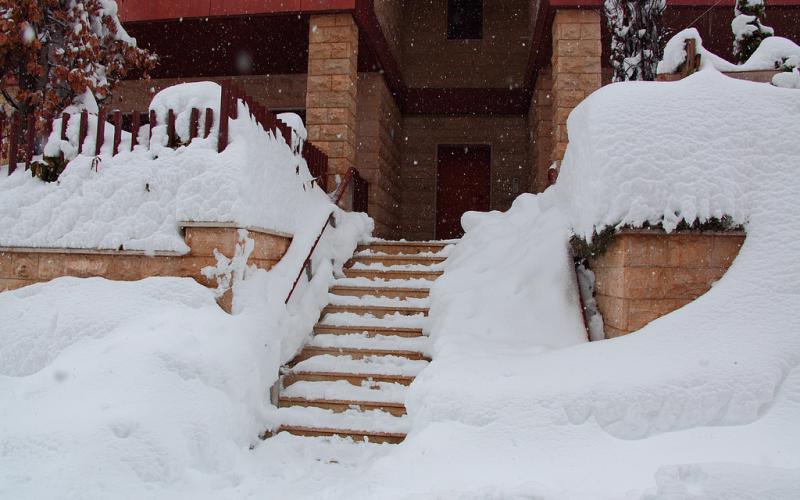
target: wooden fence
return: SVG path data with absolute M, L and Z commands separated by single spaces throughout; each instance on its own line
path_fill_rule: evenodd
M 24 161 L 26 170 L 30 167 L 38 148 L 42 148 L 53 130 L 54 117 L 43 117 L 43 123 L 37 124 L 34 114 L 13 113 L 9 116 L 0 115 L 0 151 L 7 145 L 8 151 L 9 176 Z M 231 81 L 222 81 L 221 86 L 220 114 L 217 144 L 218 152 L 224 151 L 229 143 L 229 120 L 238 118 L 238 101 L 242 101 L 247 107 L 249 115 L 267 131 L 272 131 L 276 137 L 280 136 L 292 147 L 292 129 L 264 106 L 257 102 Z M 102 107 L 97 115 L 97 128 L 93 151 L 83 151 L 89 128 L 89 115 L 87 111 L 80 112 L 78 138 L 78 154 L 89 154 L 99 156 L 105 141 L 105 132 L 108 125 L 113 126 L 113 138 L 112 155 L 117 155 L 120 151 L 123 128 L 123 113 L 119 110 L 108 111 Z M 130 129 L 131 139 L 129 147 L 131 151 L 138 145 L 150 147 L 153 129 L 160 124 L 156 112 L 151 110 L 145 113 L 135 111 L 131 112 Z M 326 154 L 311 143 L 304 143 L 301 156 L 306 160 L 310 172 L 324 191 L 327 187 L 328 158 Z M 200 122 L 201 109 L 192 108 L 190 112 L 189 143 L 196 138 L 207 138 L 211 135 L 214 123 L 214 109 L 206 108 L 202 128 Z M 169 108 L 166 118 L 167 146 L 174 148 L 180 145 L 181 139 L 175 129 L 176 112 Z M 58 136 L 63 140 L 67 140 L 67 129 L 71 115 L 63 112 Z M 148 118 L 149 132 L 146 144 L 139 144 L 142 115 Z M 106 122 L 111 117 L 111 123 Z

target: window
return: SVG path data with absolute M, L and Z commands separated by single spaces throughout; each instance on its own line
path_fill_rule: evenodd
M 448 0 L 448 24 L 447 33 L 448 39 L 481 39 L 483 36 L 483 0 Z

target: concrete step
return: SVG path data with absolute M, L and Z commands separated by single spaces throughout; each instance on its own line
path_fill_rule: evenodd
M 416 376 L 410 375 L 398 375 L 355 373 L 322 372 L 312 371 L 294 371 L 284 376 L 283 383 L 284 387 L 292 384 L 298 381 L 329 381 L 344 380 L 354 385 L 360 386 L 371 381 L 376 382 L 383 382 L 398 383 L 404 385 L 409 385 Z
M 306 399 L 302 398 L 281 396 L 279 399 L 279 407 L 299 406 L 306 407 L 314 407 L 331 410 L 338 413 L 343 412 L 349 409 L 357 409 L 361 411 L 376 410 L 374 409 L 382 410 L 395 416 L 402 416 L 406 414 L 404 403 L 371 401 L 343 400 L 319 399 Z
M 365 431 L 358 431 L 339 429 L 312 427 L 290 426 L 286 425 L 278 428 L 276 432 L 287 432 L 294 435 L 312 437 L 329 437 L 334 436 L 349 437 L 356 441 L 367 441 L 373 443 L 392 443 L 396 444 L 402 442 L 405 438 L 405 433 L 400 433 Z M 268 434 L 263 437 L 269 437 Z
M 402 270 L 363 269 L 344 268 L 343 272 L 346 277 L 353 278 L 363 277 L 369 279 L 382 279 L 386 280 L 399 279 L 423 279 L 431 281 L 435 280 L 443 274 L 443 271 Z
M 350 286 L 335 286 L 330 289 L 329 293 L 342 296 L 358 296 L 356 297 L 370 296 L 394 298 L 404 299 L 411 298 L 425 298 L 429 296 L 429 289 L 410 288 L 374 287 Z
M 429 311 L 427 307 L 382 306 L 362 305 L 329 305 L 324 308 L 322 314 L 343 313 L 352 313 L 362 315 L 370 314 L 376 317 L 383 317 L 387 315 L 397 314 L 410 315 L 423 314 L 427 316 Z
M 382 241 L 359 245 L 356 251 L 358 253 L 366 251 L 370 251 L 376 253 L 399 254 L 410 255 L 420 253 L 435 252 L 440 252 L 443 248 L 453 242 L 416 242 L 410 241 L 406 242 L 398 241 Z
M 422 337 L 423 333 L 421 328 L 401 328 L 373 326 L 352 326 L 354 325 L 340 326 L 317 324 L 314 328 L 314 334 L 324 334 L 345 335 L 355 333 L 365 333 L 370 336 L 384 335 L 389 336 L 391 335 L 405 337 Z
M 443 257 L 423 256 L 403 255 L 358 255 L 353 257 L 346 263 L 346 267 L 351 267 L 355 264 L 382 264 L 387 266 L 416 264 L 419 265 L 432 265 L 441 263 L 447 258 Z
M 291 362 L 290 367 L 313 356 L 327 354 L 335 356 L 350 356 L 354 359 L 362 359 L 368 356 L 396 356 L 414 360 L 431 360 L 421 352 L 415 351 L 392 349 L 370 349 L 346 347 L 330 347 L 310 346 L 306 345 L 302 350 Z

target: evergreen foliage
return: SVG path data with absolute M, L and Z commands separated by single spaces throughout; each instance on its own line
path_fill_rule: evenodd
M 773 35 L 774 31 L 771 27 L 763 25 L 762 21 L 766 16 L 765 12 L 766 0 L 736 0 L 735 9 L 735 17 L 732 23 L 732 28 L 734 36 L 733 49 L 733 53 L 739 63 L 745 63 L 759 46 L 762 40 Z
M 665 0 L 605 0 L 604 8 L 607 24 L 611 32 L 611 62 L 614 72 L 612 81 L 645 80 L 655 80 L 657 65 L 663 54 L 662 40 L 663 36 L 662 16 L 666 5 Z

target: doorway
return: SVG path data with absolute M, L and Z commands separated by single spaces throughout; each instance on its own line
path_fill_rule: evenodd
M 464 233 L 460 223 L 462 215 L 467 211 L 488 211 L 490 207 L 491 167 L 491 150 L 489 145 L 439 145 L 437 157 L 436 239 L 452 239 L 461 237 Z

